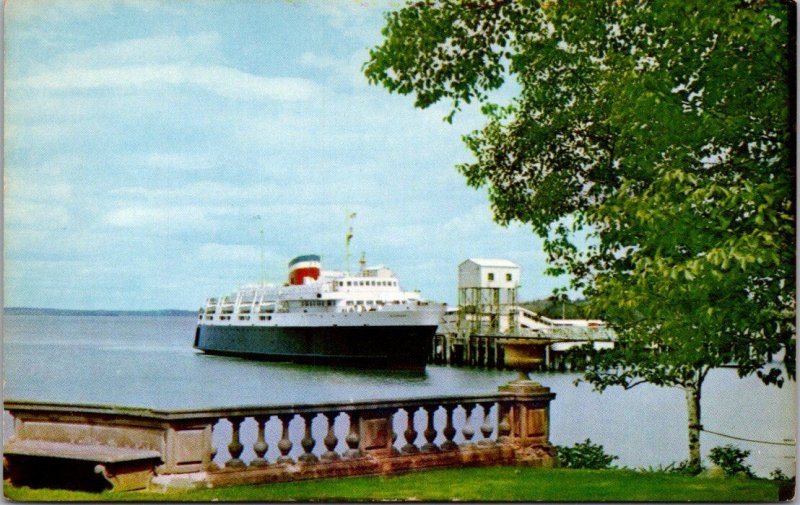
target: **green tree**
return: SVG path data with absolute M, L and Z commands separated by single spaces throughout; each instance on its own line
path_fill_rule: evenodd
M 372 49 L 363 70 L 370 81 L 399 94 L 414 94 L 417 108 L 445 100 L 453 105 L 448 119 L 468 102 L 480 102 L 486 126 L 463 137 L 476 160 L 458 167 L 472 187 L 487 187 L 495 221 L 505 225 L 512 221 L 528 223 L 543 239 L 553 274 L 569 273 L 572 285 L 591 300 L 593 314 L 604 314 L 620 341 L 613 351 L 594 353 L 584 377 L 599 390 L 616 385 L 629 388 L 645 382 L 684 388 L 687 402 L 690 465 L 700 468 L 701 390 L 710 369 L 734 362 L 741 376 L 756 373 L 766 383 L 782 384 L 784 369 L 767 358 L 783 350 L 786 375 L 794 379 L 795 245 L 795 172 L 793 164 L 795 45 L 795 2 L 767 0 L 657 2 L 593 0 L 570 2 L 422 0 L 387 14 L 383 43 Z M 507 81 L 519 92 L 506 104 L 493 103 L 489 97 Z M 588 242 L 576 241 L 577 232 L 588 233 Z

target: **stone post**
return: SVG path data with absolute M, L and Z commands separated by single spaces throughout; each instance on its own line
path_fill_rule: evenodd
M 550 389 L 532 381 L 528 384 L 521 384 L 522 381 L 515 381 L 505 386 L 501 386 L 500 391 L 512 394 L 514 398 L 509 414 L 511 429 L 509 436 L 509 442 L 525 453 L 537 457 L 543 456 L 542 451 L 531 449 L 542 449 L 549 455 L 552 450 L 549 440 L 549 403 L 556 396 Z
M 541 342 L 529 341 L 525 342 L 519 340 L 506 342 L 507 361 L 521 372 L 518 378 L 499 388 L 500 392 L 508 395 L 512 400 L 507 414 L 511 429 L 506 441 L 516 449 L 516 459 L 518 463 L 534 466 L 551 467 L 556 464 L 555 451 L 549 440 L 549 405 L 556 395 L 548 388 L 530 379 L 528 373 L 534 366 L 538 365 L 543 357 L 543 346 Z
M 199 421 L 197 422 L 178 422 L 170 423 L 165 433 L 165 442 L 162 453 L 163 464 L 156 468 L 156 472 L 165 474 L 198 472 L 207 470 L 212 466 L 215 453 L 212 442 L 213 421 Z
M 393 431 L 391 419 L 391 412 L 384 410 L 361 411 L 359 418 L 359 449 L 363 455 L 371 455 L 380 458 L 393 455 Z

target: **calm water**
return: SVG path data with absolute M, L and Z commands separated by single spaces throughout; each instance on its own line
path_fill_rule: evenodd
M 491 392 L 515 377 L 516 373 L 430 366 L 424 374 L 368 371 L 278 363 L 269 363 L 203 355 L 192 350 L 195 317 L 159 317 L 5 316 L 3 347 L 4 395 L 5 399 L 128 405 L 167 409 L 248 405 L 304 403 Z M 643 385 L 626 392 L 617 387 L 598 395 L 586 385 L 573 386 L 576 375 L 547 373 L 534 377 L 558 394 L 551 407 L 551 439 L 554 444 L 569 445 L 587 439 L 604 445 L 607 452 L 621 457 L 617 464 L 635 467 L 664 464 L 686 458 L 686 415 L 682 390 Z M 755 378 L 738 379 L 732 369 L 712 371 L 706 383 L 702 405 L 704 426 L 709 430 L 755 439 L 778 441 L 796 438 L 796 384 L 792 382 L 782 388 L 764 386 Z M 795 474 L 794 448 L 734 441 L 703 433 L 702 442 L 705 453 L 712 447 L 729 443 L 753 451 L 748 461 L 759 475 L 766 475 L 777 466 L 790 475 Z M 4 416 L 4 436 L 8 435 L 9 415 Z

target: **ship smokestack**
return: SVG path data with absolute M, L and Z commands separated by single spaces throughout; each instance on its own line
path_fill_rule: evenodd
M 304 255 L 296 257 L 290 261 L 288 265 L 289 269 L 289 284 L 294 285 L 302 285 L 306 277 L 309 277 L 315 280 L 320 276 L 320 255 Z

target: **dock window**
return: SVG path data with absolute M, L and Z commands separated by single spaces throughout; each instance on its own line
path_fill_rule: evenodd
M 512 275 L 511 273 L 507 273 L 506 276 L 506 281 L 511 281 L 512 279 Z
M 491 273 L 491 272 L 487 274 L 487 277 L 488 281 L 493 281 L 494 279 L 494 273 Z

